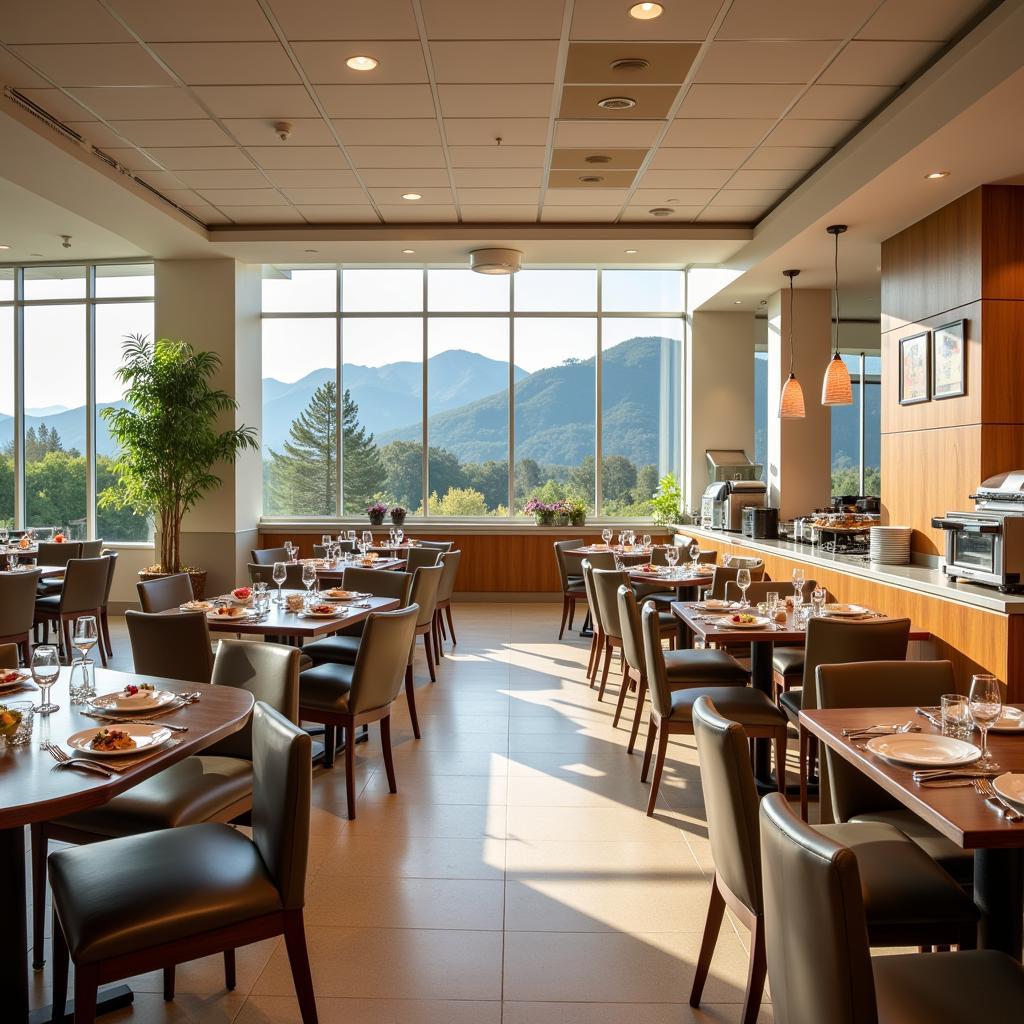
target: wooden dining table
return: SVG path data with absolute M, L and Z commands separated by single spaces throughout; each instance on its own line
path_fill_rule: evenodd
M 7 1008 L 0 1019 L 16 1024 L 29 1022 L 28 942 L 26 920 L 25 826 L 97 807 L 162 770 L 244 727 L 254 704 L 252 693 L 236 687 L 206 685 L 99 669 L 94 673 L 99 694 L 118 691 L 130 683 L 148 682 L 157 688 L 177 692 L 199 691 L 199 700 L 159 719 L 187 727 L 188 732 L 176 732 L 158 751 L 107 779 L 96 772 L 56 767 L 52 756 L 39 745 L 45 738 L 66 749 L 66 738 L 83 729 L 102 725 L 81 713 L 88 708 L 70 706 L 68 692 L 70 668 L 63 668 L 51 694 L 60 710 L 44 717 L 35 714 L 31 742 L 17 747 L 0 746 L 0 877 L 3 881 L 5 909 L 3 926 L 0 930 L 0 997 Z M 102 1013 L 131 1003 L 132 992 L 124 985 L 101 993 Z M 0 701 L 39 700 L 39 691 L 7 694 Z M 49 1020 L 49 1009 L 32 1014 L 33 1018 Z
M 26 564 L 24 568 L 18 569 L 12 572 L 8 570 L 0 570 L 0 575 L 21 575 L 32 572 L 38 572 L 42 578 L 47 578 L 63 576 L 67 573 L 67 566 L 55 566 Z
M 842 736 L 842 729 L 866 728 L 882 722 L 918 721 L 924 732 L 940 732 L 925 718 L 916 714 L 915 707 L 816 709 L 800 712 L 800 723 L 815 737 L 960 848 L 974 851 L 974 896 L 980 912 L 979 947 L 999 950 L 1021 960 L 1024 938 L 1024 823 L 1008 822 L 968 785 L 947 788 L 918 786 L 912 779 L 912 768 L 890 763 Z M 1024 736 L 989 732 L 989 753 L 1004 772 L 1024 772 Z

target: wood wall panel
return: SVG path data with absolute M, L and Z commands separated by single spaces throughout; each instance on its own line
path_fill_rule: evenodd
M 1007 423 L 1024 424 L 1024 323 L 1024 291 L 1021 300 L 986 300 L 982 302 L 985 341 L 982 348 L 983 360 L 980 388 L 982 396 L 982 421 L 989 423 Z M 1020 263 L 1024 267 L 1024 247 L 1020 254 Z M 1004 468 L 1019 468 L 1015 465 Z
M 989 299 L 1021 300 L 1024 296 L 1024 188 L 1017 186 L 987 186 L 982 187 L 983 198 L 982 261 L 982 297 Z

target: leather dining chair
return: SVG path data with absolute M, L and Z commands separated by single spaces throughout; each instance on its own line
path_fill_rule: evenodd
M 36 615 L 37 586 L 40 578 L 39 571 L 0 573 L 0 643 L 13 643 L 21 649 L 23 662 L 26 666 L 30 663 L 30 647 L 31 635 Z
M 454 589 L 462 554 L 461 550 L 453 550 L 441 554 L 441 561 L 444 568 L 438 590 L 435 606 L 435 642 L 438 658 L 443 657 L 442 641 L 448 638 L 449 632 L 453 649 L 457 643 L 451 608 Z M 445 624 L 445 616 L 447 620 L 447 633 Z M 582 588 L 582 577 L 579 582 Z
M 444 570 L 441 564 L 418 567 L 413 573 L 413 581 L 410 602 L 418 605 L 419 609 L 414 635 L 423 637 L 425 655 L 431 682 L 436 682 L 435 660 L 433 654 L 432 629 L 437 593 Z M 413 655 L 411 650 L 408 665 L 411 674 Z
M 135 671 L 141 674 L 199 683 L 209 683 L 212 674 L 213 660 L 208 623 L 204 611 L 151 614 L 128 610 L 125 614 Z
M 817 759 L 817 743 L 799 723 L 799 710 L 817 708 L 815 673 L 818 665 L 851 663 L 880 660 L 890 661 L 905 660 L 911 623 L 909 619 L 846 621 L 833 618 L 818 617 L 809 619 L 806 632 L 803 686 L 784 691 L 777 702 L 799 734 L 799 773 L 801 818 L 808 820 L 808 786 L 813 764 Z M 827 820 L 827 790 L 821 786 L 819 796 L 822 821 Z
M 870 956 L 870 927 L 865 910 L 864 879 L 870 872 L 864 852 L 801 821 L 781 794 L 766 795 L 759 810 L 767 968 L 775 1020 L 780 1024 L 896 1024 L 962 1024 L 973 1021 L 1018 1021 L 1024 1000 L 1024 970 L 1019 962 L 997 951 L 966 950 L 955 953 L 929 953 Z
M 598 656 L 603 659 L 597 700 L 602 702 L 605 692 L 612 656 L 615 651 L 619 652 L 623 673 L 620 691 L 628 686 L 625 674 L 625 661 L 622 652 L 622 632 L 619 622 L 619 614 L 616 595 L 620 586 L 630 584 L 630 578 L 627 572 L 614 569 L 592 569 L 592 585 L 600 615 L 603 644 Z
M 306 589 L 302 579 L 303 564 L 298 562 L 291 562 L 286 559 L 281 559 L 286 565 L 286 578 L 283 584 L 283 589 L 304 591 Z M 250 583 L 263 582 L 267 584 L 269 588 L 273 589 L 277 587 L 277 583 L 273 579 L 273 564 L 266 564 L 248 563 L 248 572 Z
M 589 558 L 584 558 L 580 565 L 591 622 L 591 644 L 588 661 L 587 672 L 587 678 L 593 688 L 603 649 L 603 634 L 596 594 L 593 583 L 593 565 Z
M 85 616 L 94 616 L 99 629 L 102 619 L 102 610 L 106 597 L 108 576 L 110 564 L 108 556 L 89 559 L 72 559 L 67 562 L 64 586 L 58 594 L 37 597 L 35 607 L 35 621 L 43 625 L 47 632 L 51 624 L 57 627 L 67 659 L 71 659 L 71 627 L 73 622 Z M 102 665 L 107 666 L 106 644 L 97 643 Z
M 193 591 L 190 576 L 185 572 L 150 580 L 138 582 L 136 586 L 141 610 L 147 613 L 153 613 L 171 610 L 193 600 Z
M 35 557 L 36 564 L 42 566 L 65 566 L 71 558 L 96 557 L 100 556 L 100 549 L 92 550 L 94 546 L 90 543 L 90 553 L 83 553 L 84 544 L 77 542 L 40 542 L 37 546 L 37 553 Z M 38 585 L 40 596 L 57 594 L 61 591 L 64 581 L 62 576 L 42 578 Z
M 80 547 L 80 553 L 79 557 L 85 558 L 98 557 L 104 553 L 104 540 L 101 538 L 81 542 Z
M 253 782 L 253 750 L 251 719 L 242 729 L 167 768 L 99 806 L 51 821 L 32 824 L 33 952 L 38 957 L 44 948 L 43 937 L 45 898 L 46 856 L 50 840 L 76 845 L 207 822 L 244 822 L 252 808 Z M 220 642 L 210 683 L 244 689 L 294 723 L 298 724 L 299 650 L 276 644 L 226 640 Z
M 947 661 L 868 661 L 854 664 L 819 665 L 816 672 L 817 706 L 823 708 L 869 707 L 938 706 L 942 696 L 957 691 L 953 665 Z M 957 846 L 856 769 L 826 747 L 825 754 L 831 811 L 836 820 L 842 822 L 881 822 L 894 825 L 911 838 L 961 885 L 970 886 L 973 880 L 973 852 Z
M 582 573 L 570 572 L 569 562 L 565 552 L 586 546 L 585 541 L 581 539 L 569 539 L 552 542 L 563 600 L 561 621 L 558 639 L 562 640 L 566 626 L 572 630 L 576 601 L 586 596 Z
M 770 739 L 774 746 L 777 782 L 780 790 L 785 790 L 785 757 L 787 741 L 787 726 L 785 717 L 775 704 L 761 691 L 746 685 L 703 685 L 699 683 L 673 689 L 669 679 L 657 621 L 657 609 L 649 604 L 642 609 L 641 620 L 645 667 L 651 699 L 651 710 L 641 780 L 646 783 L 656 740 L 657 750 L 647 814 L 652 817 L 656 803 L 670 735 L 693 735 L 692 708 L 701 695 L 709 697 L 723 714 L 743 725 L 749 738 Z M 682 650 L 679 655 L 693 653 Z
M 271 566 L 277 561 L 290 562 L 288 551 L 283 547 L 276 547 L 265 549 L 252 549 L 250 553 L 252 563 L 258 565 L 266 565 Z
M 724 600 L 726 587 L 729 582 L 735 582 L 738 573 L 741 568 L 748 568 L 752 582 L 762 581 L 765 577 L 764 564 L 759 560 L 747 560 L 758 563 L 750 566 L 736 565 L 737 559 L 733 559 L 729 565 L 714 565 L 712 583 L 705 597 L 716 600 Z
M 103 549 L 101 554 L 108 559 L 108 569 L 103 601 L 101 608 L 101 619 L 100 623 L 103 639 L 109 656 L 113 656 L 113 652 L 108 618 L 110 598 L 117 567 L 119 552 L 108 549 Z
M 693 706 L 693 724 L 697 745 L 707 824 L 715 870 L 703 939 L 690 997 L 690 1006 L 699 1007 L 726 906 L 751 933 L 747 988 L 740 1020 L 744 1024 L 754 1024 L 760 1010 L 766 970 L 763 888 L 758 819 L 759 800 L 750 761 L 748 741 L 742 726 L 720 715 L 709 697 L 700 697 Z M 971 898 L 899 829 L 889 825 L 824 825 L 817 831 L 855 850 L 862 865 L 862 882 L 870 944 L 876 946 L 917 945 L 958 945 L 974 948 L 979 913 Z
M 69 961 L 75 965 L 75 1024 L 94 1024 L 98 986 L 106 982 L 163 968 L 165 997 L 173 998 L 174 965 L 283 934 L 303 1024 L 317 1024 L 317 1015 L 303 923 L 311 793 L 311 739 L 303 730 L 264 703 L 257 703 L 252 714 L 253 780 L 252 839 L 225 823 L 206 823 L 110 840 L 106 843 L 57 852 L 48 859 L 53 898 L 53 997 L 55 1019 L 64 1019 Z M 227 988 L 234 988 L 233 956 L 225 956 Z
M 453 546 L 453 541 L 430 541 L 424 540 L 418 542 L 414 547 L 433 549 L 443 553 L 452 550 Z
M 324 768 L 333 768 L 337 743 L 337 730 L 341 729 L 345 737 L 347 815 L 351 821 L 356 815 L 355 764 L 355 731 L 359 726 L 379 720 L 383 755 L 390 792 L 397 792 L 391 748 L 390 717 L 393 704 L 403 685 L 420 609 L 414 602 L 405 608 L 391 612 L 371 613 L 367 620 L 354 665 L 326 662 L 300 673 L 300 718 L 325 725 Z
M 405 571 L 411 574 L 421 567 L 432 567 L 439 564 L 441 550 L 437 548 L 429 548 L 419 545 L 408 550 L 406 562 Z

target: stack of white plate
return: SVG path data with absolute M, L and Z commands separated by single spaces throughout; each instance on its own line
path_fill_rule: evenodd
M 870 547 L 870 561 L 888 565 L 909 565 L 912 528 L 903 526 L 872 526 L 869 531 Z

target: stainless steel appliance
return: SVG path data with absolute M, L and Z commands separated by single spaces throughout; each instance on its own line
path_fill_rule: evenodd
M 743 535 L 752 539 L 779 539 L 779 530 L 778 509 L 765 506 L 746 506 L 742 510 L 742 531 Z
M 742 510 L 745 505 L 764 506 L 767 488 L 761 479 L 764 466 L 752 462 L 744 451 L 732 449 L 706 449 L 707 471 L 709 483 L 701 499 L 701 521 L 706 527 L 740 532 L 742 525 Z
M 972 497 L 977 507 L 974 512 L 949 512 L 946 516 L 932 518 L 932 526 L 946 532 L 944 573 L 952 580 L 963 579 L 997 587 L 1002 592 L 1016 592 L 1024 589 L 1024 470 L 1016 470 L 993 476 L 986 480 Z

